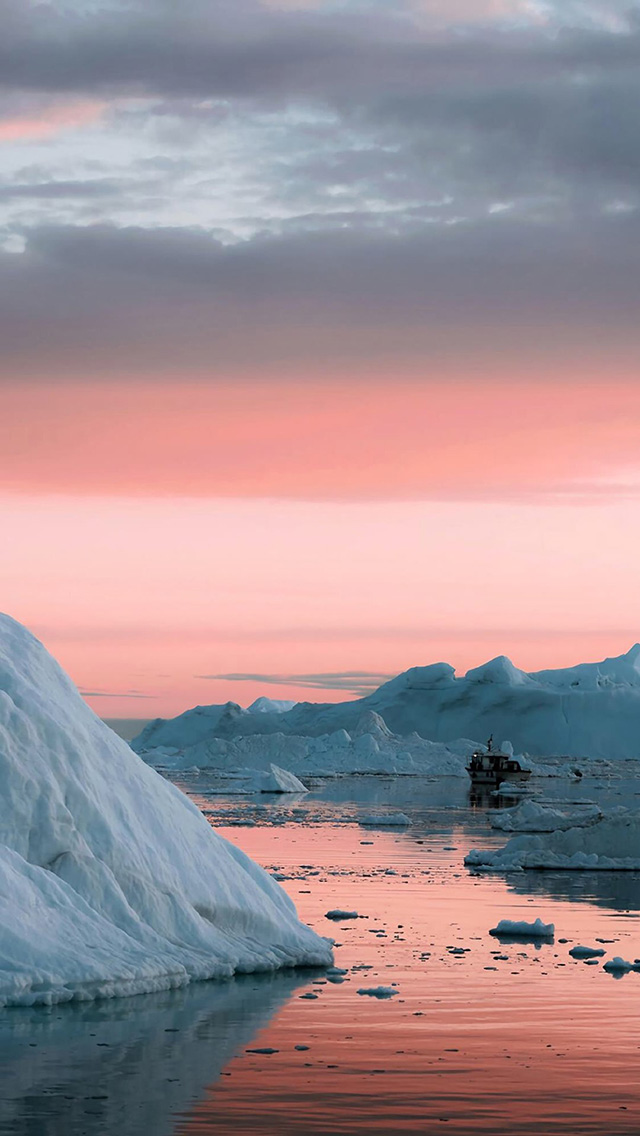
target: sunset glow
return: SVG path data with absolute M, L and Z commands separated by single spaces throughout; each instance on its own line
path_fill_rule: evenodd
M 526 669 L 614 655 L 640 638 L 640 613 L 635 580 L 640 482 L 640 395 L 637 380 L 638 199 L 635 154 L 634 25 L 626 6 L 533 4 L 512 0 L 407 1 L 397 5 L 252 0 L 206 7 L 190 0 L 180 19 L 133 0 L 83 21 L 72 5 L 55 4 L 35 14 L 11 4 L 2 56 L 7 93 L 0 125 L 6 176 L 0 191 L 0 489 L 3 519 L 2 606 L 44 637 L 101 715 L 144 717 L 231 698 L 246 704 L 259 694 L 333 699 L 353 696 L 403 668 L 445 658 L 463 670 L 501 652 Z

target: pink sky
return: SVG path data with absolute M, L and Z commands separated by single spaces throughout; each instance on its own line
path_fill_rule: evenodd
M 637 579 L 640 478 L 640 388 L 637 375 L 640 210 L 634 154 L 636 28 L 623 6 L 513 0 L 262 0 L 210 5 L 184 0 L 178 21 L 172 6 L 107 3 L 84 18 L 76 4 L 10 5 L 0 45 L 6 94 L 0 119 L 3 183 L 0 189 L 0 605 L 42 636 L 101 715 L 145 717 L 232 698 L 246 704 L 260 694 L 338 699 L 410 666 L 445 659 L 462 671 L 502 652 L 528 670 L 624 652 L 640 635 Z
M 173 714 L 196 703 L 234 699 L 246 704 L 259 695 L 333 700 L 346 694 L 296 687 L 293 676 L 358 671 L 384 675 L 444 658 L 463 670 L 501 652 L 528 670 L 626 651 L 638 635 L 636 496 L 639 477 L 639 393 L 630 386 L 522 384 L 401 385 L 208 388 L 201 386 L 8 388 L 0 434 L 5 545 L 0 571 L 4 607 L 43 638 L 102 715 L 132 717 Z M 206 675 L 276 675 L 273 682 L 201 678 Z

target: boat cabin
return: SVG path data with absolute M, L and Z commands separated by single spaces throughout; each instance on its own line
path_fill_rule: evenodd
M 493 747 L 493 734 L 487 741 L 486 751 L 475 751 L 472 755 L 466 769 L 474 783 L 499 783 L 506 780 L 527 780 L 531 775 L 529 770 L 522 769 L 519 763 L 512 755 L 503 753 Z

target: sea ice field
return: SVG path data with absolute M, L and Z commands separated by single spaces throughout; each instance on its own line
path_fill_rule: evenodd
M 640 955 L 640 871 L 479 871 L 463 866 L 470 849 L 500 849 L 513 833 L 489 823 L 518 803 L 485 795 L 473 796 L 463 779 L 367 776 L 312 780 L 305 795 L 230 796 L 212 771 L 169 775 L 228 840 L 263 866 L 295 903 L 301 919 L 335 943 L 333 967 L 239 976 L 136 997 L 0 1010 L 0 1133 L 7 1136 L 121 1136 L 226 1133 L 366 1133 L 545 1134 L 636 1133 L 640 1130 L 640 1088 L 636 1075 L 640 1041 L 637 1026 L 640 972 L 607 965 L 617 957 L 632 965 Z M 627 761 L 622 772 L 574 783 L 561 778 L 533 779 L 526 799 L 545 809 L 591 816 L 594 802 L 605 810 L 640 802 L 640 765 Z M 489 934 L 503 922 L 534 924 L 538 918 L 552 934 Z

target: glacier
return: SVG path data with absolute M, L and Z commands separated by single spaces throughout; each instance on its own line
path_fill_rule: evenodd
M 153 755 L 175 768 L 206 765 L 253 764 L 260 754 L 297 773 L 318 772 L 462 773 L 465 761 L 474 745 L 495 733 L 497 741 L 509 738 L 517 754 L 527 754 L 534 758 L 555 757 L 620 760 L 640 757 L 640 644 L 624 655 L 562 669 L 524 672 L 503 655 L 458 677 L 450 664 L 440 663 L 409 669 L 360 700 L 329 704 L 302 702 L 288 709 L 274 709 L 267 704 L 245 710 L 236 703 L 196 707 L 171 720 L 155 719 L 131 742 L 136 752 Z
M 292 901 L 272 878 L 240 850 L 220 837 L 190 800 L 136 756 L 87 706 L 71 681 L 38 640 L 8 616 L 0 615 L 0 924 L 0 1005 L 34 1005 L 158 991 L 200 980 L 302 965 L 328 965 L 333 961 L 330 943 L 299 921 Z

